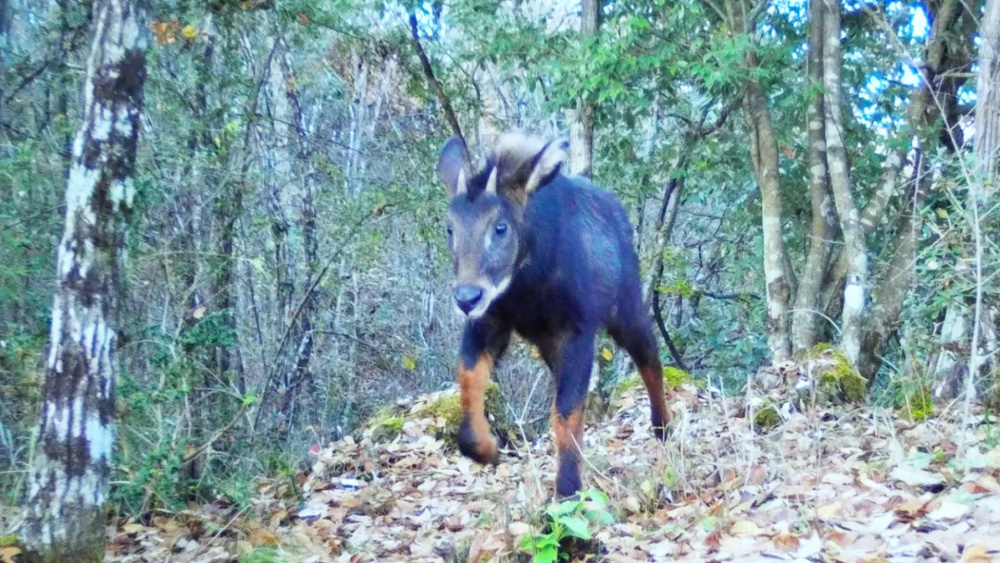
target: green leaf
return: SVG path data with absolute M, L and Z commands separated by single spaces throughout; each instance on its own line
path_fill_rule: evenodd
M 552 563 L 556 561 L 558 556 L 558 548 L 550 546 L 538 551 L 533 555 L 532 562 L 535 563 Z
M 568 535 L 574 536 L 584 540 L 590 540 L 592 536 L 588 528 L 587 523 L 584 519 L 576 516 L 567 516 L 560 519 L 561 523 L 565 526 L 568 532 Z

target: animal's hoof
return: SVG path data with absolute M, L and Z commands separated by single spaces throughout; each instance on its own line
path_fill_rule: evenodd
M 664 441 L 668 438 L 670 434 L 670 430 L 668 426 L 657 426 L 653 428 L 654 434 L 659 441 Z
M 477 436 L 472 430 L 471 426 L 463 424 L 459 431 L 458 441 L 460 452 L 465 456 L 481 464 L 491 464 L 495 465 L 498 461 L 499 455 L 498 445 L 496 440 L 492 435 L 482 436 Z

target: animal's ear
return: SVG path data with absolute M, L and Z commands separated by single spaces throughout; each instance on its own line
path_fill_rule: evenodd
M 469 177 L 466 146 L 462 138 L 458 136 L 453 136 L 446 142 L 441 151 L 437 167 L 437 171 L 446 188 L 449 199 L 466 192 L 467 188 L 467 181 Z
M 566 140 L 558 139 L 548 143 L 531 159 L 531 170 L 525 183 L 525 194 L 529 196 L 540 187 L 551 181 L 554 176 L 559 173 L 562 167 L 568 158 Z

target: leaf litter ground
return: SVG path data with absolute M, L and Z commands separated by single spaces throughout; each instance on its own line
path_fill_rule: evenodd
M 640 387 L 615 398 L 608 418 L 586 427 L 584 483 L 608 494 L 615 522 L 594 529 L 597 548 L 574 556 L 577 561 L 822 561 L 831 562 L 942 561 L 984 562 L 1000 559 L 1000 454 L 987 425 L 973 424 L 965 431 L 947 412 L 921 424 L 902 421 L 893 412 L 869 408 L 829 407 L 791 414 L 768 432 L 752 428 L 741 398 L 719 399 L 684 385 L 673 402 L 676 423 L 671 440 L 659 444 L 651 434 L 648 405 Z M 522 535 L 539 533 L 555 475 L 554 449 L 550 438 L 504 452 L 497 467 L 476 466 L 437 437 L 446 421 L 429 413 L 427 395 L 410 402 L 401 432 L 388 442 L 348 438 L 311 452 L 312 468 L 297 478 L 302 497 L 290 494 L 288 482 L 262 480 L 249 511 L 209 506 L 187 512 L 118 523 L 106 560 L 124 562 L 287 561 L 291 562 L 446 561 L 530 561 L 519 545 Z M 966 455 L 957 460 L 958 440 L 965 440 Z

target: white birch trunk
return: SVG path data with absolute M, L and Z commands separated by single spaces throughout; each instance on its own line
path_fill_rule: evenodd
M 848 267 L 843 303 L 841 345 L 844 352 L 853 365 L 857 365 L 860 354 L 863 334 L 867 283 L 868 279 L 868 257 L 860 216 L 851 194 L 850 177 L 847 162 L 842 118 L 840 22 L 840 3 L 836 0 L 824 0 L 824 51 L 823 72 L 825 131 L 830 182 L 844 238 Z
M 78 561 L 102 561 L 106 542 L 102 509 L 109 485 L 114 429 L 115 349 L 127 218 L 132 213 L 134 161 L 142 108 L 147 24 L 141 11 L 125 0 L 105 0 L 95 9 L 96 29 L 85 78 L 83 120 L 74 141 L 66 194 L 65 231 L 57 251 L 57 291 L 54 298 L 50 348 L 44 386 L 44 395 L 37 449 L 31 463 L 24 512 L 25 521 L 20 536 L 28 551 L 41 560 Z

